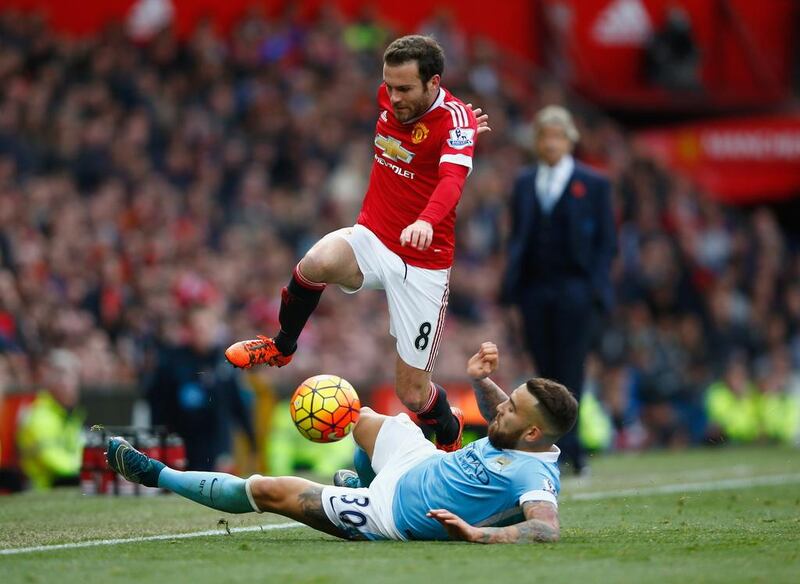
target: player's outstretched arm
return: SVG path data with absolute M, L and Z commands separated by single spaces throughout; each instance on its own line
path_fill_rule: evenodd
M 531 501 L 523 503 L 523 510 L 526 520 L 522 522 L 502 528 L 476 527 L 469 524 L 459 517 L 449 511 L 442 509 L 428 511 L 428 516 L 433 518 L 440 522 L 452 539 L 462 540 L 477 543 L 550 543 L 558 541 L 560 536 L 560 528 L 557 508 L 553 503 L 545 501 Z
M 505 402 L 508 398 L 507 394 L 488 377 L 492 373 L 496 370 L 499 364 L 499 354 L 497 346 L 491 342 L 484 342 L 477 353 L 470 358 L 467 365 L 467 375 L 471 378 L 480 412 L 487 422 L 492 420 L 497 412 L 497 406 Z

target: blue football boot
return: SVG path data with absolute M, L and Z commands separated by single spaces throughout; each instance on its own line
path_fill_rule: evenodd
M 354 471 L 347 469 L 340 469 L 334 474 L 333 481 L 334 485 L 339 487 L 356 488 L 362 487 L 358 474 Z
M 149 487 L 158 487 L 158 477 L 165 464 L 149 457 L 136 449 L 127 441 L 120 436 L 109 438 L 106 456 L 109 467 L 129 481 Z

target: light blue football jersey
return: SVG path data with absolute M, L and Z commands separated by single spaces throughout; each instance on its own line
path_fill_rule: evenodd
M 560 489 L 559 471 L 557 461 L 560 453 L 555 446 L 551 452 L 534 453 L 494 448 L 486 437 L 457 451 L 441 456 L 434 456 L 411 469 L 399 479 L 393 503 L 393 513 L 396 529 L 407 539 L 448 539 L 447 533 L 436 520 L 425 516 L 430 509 L 447 509 L 473 525 L 497 527 L 514 524 L 524 520 L 521 502 L 542 500 L 557 503 L 557 496 Z

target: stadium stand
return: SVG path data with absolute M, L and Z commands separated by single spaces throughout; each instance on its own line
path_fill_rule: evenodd
M 136 384 L 148 372 L 158 347 L 183 341 L 188 310 L 197 305 L 210 306 L 225 318 L 227 338 L 246 338 L 257 331 L 275 329 L 279 292 L 299 255 L 322 234 L 354 220 L 368 176 L 382 44 L 366 40 L 390 38 L 393 32 L 379 21 L 347 23 L 333 11 L 308 24 L 248 14 L 223 38 L 208 21 L 200 21 L 184 43 L 166 29 L 147 42 L 133 42 L 119 26 L 76 40 L 59 34 L 34 15 L 0 11 L 0 350 L 9 388 L 35 388 L 37 359 L 52 347 L 70 347 L 81 359 L 83 384 L 98 387 Z M 800 254 L 798 232 L 783 225 L 774 207 L 728 207 L 638 150 L 624 128 L 546 77 L 519 76 L 518 59 L 487 43 L 467 38 L 454 22 L 432 23 L 447 28 L 453 69 L 445 72 L 445 85 L 490 113 L 493 132 L 481 137 L 476 165 L 459 208 L 458 250 L 445 337 L 437 368 L 438 379 L 462 380 L 464 357 L 484 338 L 503 344 L 508 382 L 527 375 L 531 368 L 496 301 L 507 230 L 506 203 L 514 173 L 530 156 L 530 116 L 542 105 L 565 102 L 576 112 L 583 139 L 577 156 L 607 172 L 614 181 L 620 249 L 613 271 L 619 300 L 613 315 L 597 335 L 588 382 L 614 429 L 609 447 L 679 446 L 706 440 L 706 389 L 722 377 L 732 356 L 745 361 L 744 372 L 763 395 L 789 395 L 795 408 L 800 392 Z M 384 298 L 367 294 L 345 301 L 330 290 L 309 325 L 291 367 L 256 372 L 285 389 L 306 376 L 327 370 L 345 376 L 363 393 L 393 376 Z M 771 432 L 774 440 L 796 441 L 800 422 L 797 429 Z

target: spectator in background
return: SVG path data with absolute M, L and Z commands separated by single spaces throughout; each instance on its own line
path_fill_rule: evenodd
M 762 364 L 758 377 L 758 385 L 761 392 L 760 401 L 760 414 L 764 435 L 767 439 L 786 444 L 800 444 L 800 375 L 792 371 L 789 351 L 784 347 L 777 347 L 769 355 Z
M 380 54 L 386 44 L 388 33 L 386 28 L 380 24 L 377 11 L 374 5 L 366 4 L 361 7 L 360 12 L 356 19 L 344 28 L 344 43 L 350 51 L 360 55 L 366 60 Z
M 468 56 L 469 50 L 466 33 L 460 25 L 451 9 L 441 6 L 434 9 L 429 19 L 421 23 L 419 27 L 419 34 L 431 36 L 438 41 L 447 56 L 447 73 L 449 80 L 459 79 L 464 73 L 468 65 Z
M 589 383 L 593 382 L 598 386 L 596 390 L 603 409 L 610 417 L 614 434 L 612 448 L 619 450 L 636 449 L 642 447 L 647 437 L 641 423 L 640 379 L 637 370 L 630 362 L 630 340 L 620 318 L 601 333 L 597 349 L 598 355 L 597 366 L 594 370 L 594 379 L 589 378 Z
M 33 488 L 43 490 L 62 484 L 76 484 L 81 466 L 84 442 L 82 433 L 83 413 L 77 408 L 80 392 L 80 363 L 72 353 L 64 349 L 57 349 L 50 352 L 42 362 L 41 384 L 44 388 L 23 414 L 17 432 L 17 446 L 19 453 L 20 466 Z
M 146 382 L 146 395 L 151 407 L 153 425 L 163 425 L 179 434 L 185 442 L 188 470 L 230 470 L 232 462 L 232 433 L 235 425 L 239 426 L 246 434 L 252 448 L 255 452 L 255 437 L 250 410 L 245 400 L 245 390 L 239 373 L 224 361 L 220 344 L 221 322 L 213 308 L 194 308 L 190 313 L 184 336 L 177 346 L 165 346 L 159 352 L 155 372 Z
M 682 372 L 684 365 L 682 350 L 677 338 L 675 319 L 665 314 L 651 322 L 645 310 L 641 314 L 646 320 L 646 328 L 640 330 L 634 343 L 634 361 L 638 369 L 640 385 L 640 396 L 642 403 L 642 422 L 648 430 L 648 445 L 655 446 L 677 445 L 685 442 L 683 429 L 675 406 L 683 389 L 683 379 Z
M 579 137 L 570 113 L 560 106 L 548 106 L 537 114 L 534 127 L 538 163 L 523 170 L 514 184 L 510 209 L 512 225 L 508 249 L 508 261 L 502 285 L 502 300 L 519 308 L 523 320 L 525 343 L 536 364 L 538 375 L 555 380 L 567 386 L 580 401 L 584 380 L 584 363 L 590 347 L 593 317 L 600 311 L 609 311 L 612 300 L 610 265 L 616 250 L 616 237 L 609 180 L 574 159 L 571 153 Z M 577 474 L 583 471 L 585 462 L 575 427 L 559 443 L 566 459 Z
M 676 4 L 668 9 L 663 26 L 655 32 L 646 47 L 645 62 L 647 79 L 653 84 L 675 92 L 694 91 L 701 89 L 700 68 L 700 52 L 693 32 L 690 18 L 686 10 Z
M 712 441 L 731 440 L 738 442 L 748 442 L 756 440 L 761 435 L 758 389 L 752 380 L 746 355 L 739 350 L 730 356 L 722 378 L 711 384 L 706 394 L 706 405 L 709 422 L 709 437 Z
M 137 0 L 130 10 L 127 24 L 128 32 L 132 40 L 136 42 L 146 42 L 150 40 L 160 32 L 172 24 L 175 10 L 171 0 Z
M 783 296 L 783 304 L 787 320 L 787 336 L 789 336 L 789 344 L 793 369 L 800 370 L 800 265 L 796 270 L 796 276 L 797 280 L 787 286 Z
M 15 472 L 12 477 L 10 472 L 3 468 L 3 448 L 14 448 L 13 444 L 3 443 L 4 433 L 0 431 L 0 493 L 4 492 L 12 487 L 13 483 L 18 483 Z M 0 354 L 0 422 L 5 420 L 5 394 L 9 379 L 8 366 L 4 356 Z M 1 425 L 0 430 L 4 430 Z M 17 488 L 12 490 L 19 490 Z

